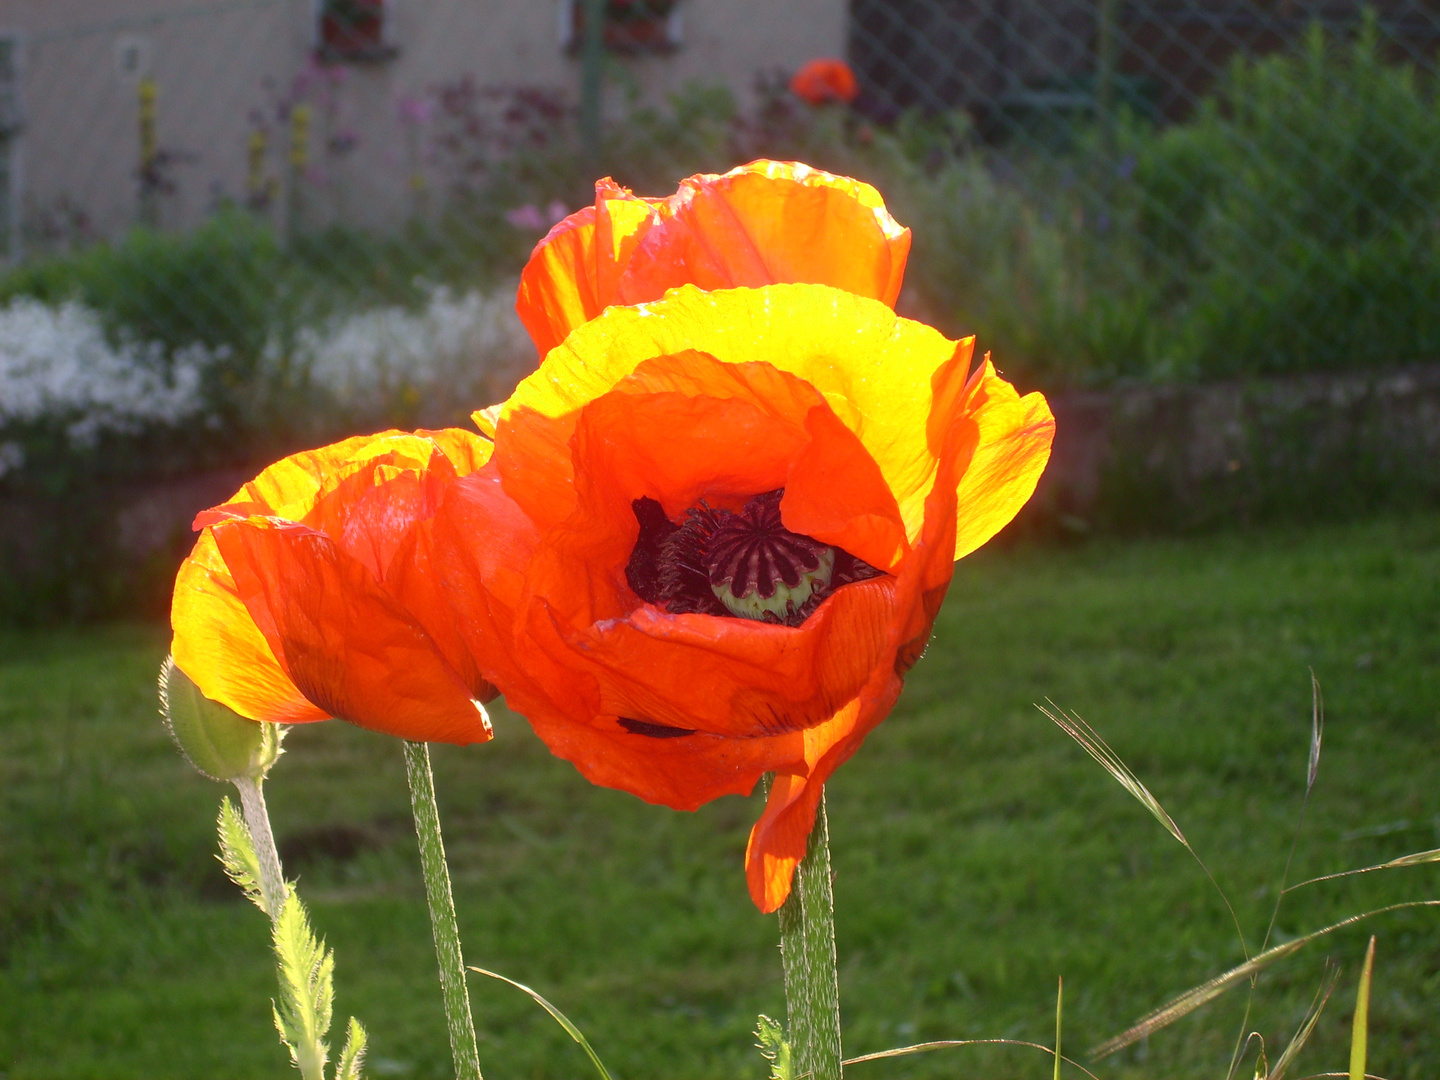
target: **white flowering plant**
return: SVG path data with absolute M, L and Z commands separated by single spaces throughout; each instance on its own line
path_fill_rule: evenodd
M 235 344 L 179 337 L 174 326 L 143 326 L 172 339 L 144 336 L 109 312 L 74 297 L 56 303 L 22 293 L 0 304 L 0 499 L 11 522 L 0 530 L 0 618 L 33 618 L 37 612 L 71 616 L 147 608 L 146 581 L 164 582 L 172 552 L 120 552 L 113 523 L 138 491 L 178 476 L 244 463 L 282 447 L 368 428 L 454 422 L 476 401 L 497 399 L 534 359 L 533 351 L 503 288 L 490 292 L 414 283 L 419 303 L 340 304 L 333 296 L 305 322 L 277 316 L 256 349 L 256 335 L 240 333 Z M 146 572 L 135 560 L 157 563 Z
M 211 349 L 198 342 L 169 354 L 162 343 L 139 341 L 122 332 L 117 343 L 109 337 L 99 313 L 75 300 L 54 307 L 31 297 L 17 297 L 0 310 L 0 431 L 9 435 L 0 454 L 0 475 L 19 468 L 25 460 L 23 430 L 39 428 L 55 428 L 72 449 L 93 449 L 103 434 L 133 434 L 153 425 L 174 426 L 193 420 L 205 408 L 200 388 L 205 370 L 228 353 L 227 348 Z

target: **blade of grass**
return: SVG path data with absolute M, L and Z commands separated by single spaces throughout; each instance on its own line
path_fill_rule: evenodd
M 1099 735 L 1077 714 L 1069 714 L 1048 698 L 1049 709 L 1037 703 L 1036 707 L 1072 738 L 1119 783 L 1150 812 L 1153 817 L 1184 846 L 1204 872 L 1229 912 L 1241 946 L 1242 953 L 1248 961 L 1250 954 L 1247 941 L 1233 906 L 1204 861 L 1185 837 L 1176 823 L 1159 801 Z
M 1062 1026 L 1063 1004 L 1063 976 L 1058 981 L 1056 1011 L 1056 1022 L 1054 1074 L 1054 1080 L 1060 1080 L 1062 1060 Z
M 519 982 L 498 973 L 470 965 L 470 970 L 506 983 L 520 990 L 528 995 L 554 1018 L 571 1038 L 581 1046 L 603 1080 L 613 1080 L 584 1035 L 573 1022 L 555 1006 L 535 990 Z
M 1384 863 L 1321 876 L 1305 880 L 1287 888 L 1285 892 L 1292 892 L 1302 887 L 1321 882 L 1382 870 L 1417 866 L 1440 861 L 1440 847 L 1395 858 Z
M 1047 698 L 1047 703 L 1051 708 L 1037 704 L 1037 708 L 1074 740 L 1138 801 L 1142 804 L 1163 827 L 1193 854 L 1193 850 L 1177 824 L 1151 792 L 1097 733 L 1077 714 L 1071 715 Z
M 1322 1012 L 1337 984 L 1339 971 L 1327 961 L 1325 976 L 1300 1027 L 1264 1080 L 1281 1080 L 1312 1034 Z
M 1003 1045 L 1025 1047 L 1040 1050 L 1053 1056 L 1056 1052 L 1051 1048 L 1039 1043 L 1001 1038 L 979 1038 L 981 1039 L 939 1040 L 881 1051 L 844 1060 L 842 1064 L 846 1066 L 922 1053 L 945 1048 L 985 1045 Z M 1065 1056 L 1062 1060 L 1078 1069 L 1093 1080 L 1099 1079 L 1082 1064 Z
M 1275 946 L 1240 965 L 1180 995 L 1165 1005 L 1144 1017 L 1129 1029 L 1097 1046 L 1090 1053 L 1096 1059 L 1107 1057 L 1177 1020 L 1217 997 L 1240 981 L 1297 951 L 1316 939 L 1369 918 L 1394 911 L 1422 907 L 1440 907 L 1440 899 L 1397 903 L 1357 914 L 1286 943 Z
M 1371 982 L 1375 952 L 1376 938 L 1372 935 L 1368 944 L 1357 990 L 1357 997 L 1352 1026 L 1350 1065 L 1350 1080 L 1364 1080 L 1368 1037 L 1368 1022 Z
M 1312 693 L 1312 726 L 1306 774 L 1306 785 L 1294 832 L 1270 918 L 1260 948 L 1261 953 L 1268 947 L 1286 894 L 1293 862 L 1304 827 L 1310 797 L 1317 778 L 1323 738 L 1324 715 L 1323 696 L 1314 669 L 1309 668 Z M 1252 975 L 1250 992 L 1227 1079 L 1232 1080 L 1240 1061 L 1241 1047 L 1251 1012 L 1256 981 Z
M 1312 668 L 1310 672 L 1312 688 L 1312 728 L 1308 761 L 1306 786 L 1295 831 L 1282 875 L 1280 887 L 1268 926 L 1261 947 L 1261 953 L 1268 947 L 1287 888 L 1295 854 L 1304 825 L 1308 804 L 1317 776 L 1323 737 L 1324 715 L 1324 704 L 1320 686 Z
M 1316 782 L 1323 738 L 1324 716 L 1323 695 L 1312 667 L 1310 671 L 1312 686 L 1312 734 L 1307 773 L 1307 797 Z

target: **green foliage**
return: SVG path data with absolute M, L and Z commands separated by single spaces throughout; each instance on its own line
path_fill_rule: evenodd
M 1163 335 L 1154 288 L 1139 256 L 1141 241 L 1093 192 L 1110 181 L 1098 162 L 1043 153 L 1024 155 L 1009 163 L 997 153 L 966 142 L 952 142 L 917 160 L 908 155 L 903 128 L 898 135 L 877 134 L 867 150 L 864 174 L 883 191 L 894 216 L 912 227 L 915 241 L 906 280 L 916 315 L 938 322 L 949 334 L 975 333 L 1008 372 L 1055 387 L 1100 382 L 1141 371 Z
M 1376 939 L 1372 934 L 1366 951 L 1357 990 L 1356 1004 L 1352 1021 L 1351 1050 L 1349 1064 L 1350 1080 L 1365 1080 L 1368 1046 L 1370 998 Z
M 119 243 L 19 268 L 0 278 L 0 300 L 25 293 L 54 302 L 76 296 L 111 318 L 115 332 L 180 348 L 196 341 L 228 352 L 209 389 L 221 417 L 238 432 L 316 430 L 302 373 L 284 368 L 285 345 L 297 329 L 333 314 L 377 304 L 419 304 L 426 285 L 492 283 L 519 268 L 536 236 L 504 218 L 514 208 L 585 205 L 596 174 L 610 173 L 643 194 L 669 193 L 680 178 L 761 156 L 800 160 L 874 181 L 915 236 L 906 303 L 955 332 L 977 332 L 1010 369 L 1055 386 L 1132 376 L 1189 378 L 1386 364 L 1434 357 L 1440 350 L 1440 245 L 1431 210 L 1440 196 L 1440 113 L 1431 79 L 1390 60 L 1377 20 L 1370 12 L 1348 40 L 1311 28 L 1299 47 L 1258 58 L 1237 57 L 1211 97 L 1184 121 L 1161 127 L 1126 105 L 1110 125 L 1077 113 L 1061 117 L 1067 137 L 1055 141 L 1015 123 L 981 143 L 967 114 L 906 115 L 884 127 L 842 110 L 803 107 L 777 81 L 761 81 L 756 107 L 745 111 L 725 87 L 689 85 L 657 105 L 644 103 L 622 68 L 609 73 L 622 114 L 607 124 L 598 162 L 585 157 L 563 100 L 532 88 L 483 89 L 462 81 L 442 94 L 440 153 L 453 175 L 431 205 L 401 229 L 384 236 L 342 226 L 297 235 L 285 246 L 256 218 L 231 208 L 184 237 L 138 230 Z M 503 96 L 499 122 L 483 109 L 496 92 Z M 279 368 L 261 361 L 278 342 Z
M 269 911 L 260 883 L 260 866 L 250 830 L 227 796 L 222 800 L 218 828 L 222 862 L 229 877 L 261 911 L 272 917 L 272 941 L 276 962 L 280 996 L 271 1002 L 274 1024 L 304 1080 L 325 1080 L 329 1046 L 325 1039 L 332 1020 L 334 953 L 314 936 L 305 908 L 292 883 L 286 883 L 285 897 L 278 913 Z M 363 1026 L 353 1016 L 348 1023 L 346 1040 L 333 1080 L 360 1080 L 367 1039 Z
M 362 1071 L 367 1048 L 368 1038 L 364 1028 L 356 1018 L 351 1017 L 348 1022 L 345 1042 L 335 1072 L 335 1080 L 362 1080 Z
M 1063 978 L 1058 978 L 1057 986 L 1055 1036 L 1054 1057 L 1053 1080 L 1060 1080 L 1063 1057 L 1063 1045 L 1062 1041 L 1063 1027 Z
M 226 796 L 222 800 L 217 823 L 220 851 L 220 860 L 228 878 L 240 888 L 246 897 L 268 916 L 274 917 L 268 908 L 261 884 L 261 874 L 252 836 L 243 817 Z
M 437 286 L 493 288 L 495 276 L 519 263 L 525 236 L 503 221 L 475 222 L 456 211 L 433 223 L 415 223 L 393 236 L 339 228 L 297 238 L 283 250 L 272 232 L 247 214 L 226 210 L 191 234 L 171 235 L 138 230 L 119 243 L 19 267 L 0 277 L 0 305 L 23 294 L 55 305 L 76 299 L 99 313 L 115 343 L 155 344 L 160 352 L 145 350 L 146 361 L 172 373 L 184 351 L 203 346 L 198 410 L 177 422 L 142 422 L 79 440 L 69 435 L 75 416 L 63 415 L 0 425 L 0 448 L 20 450 L 23 465 L 0 470 L 0 500 L 21 524 L 16 530 L 0 529 L 0 622 L 19 624 L 163 611 L 176 564 L 192 541 L 187 528 L 145 563 L 118 548 L 116 519 L 140 488 L 213 470 L 257 467 L 288 452 L 365 430 L 464 422 L 477 389 L 504 396 L 513 378 L 510 356 L 483 357 L 448 396 L 398 379 L 384 400 L 347 404 L 313 377 L 300 335 L 376 306 L 413 311 L 426 303 Z
M 338 225 L 280 240 L 259 220 L 232 207 L 186 236 L 138 230 L 118 242 L 16 268 L 0 276 L 0 301 L 27 294 L 53 303 L 76 297 L 102 313 L 114 337 L 158 342 L 174 353 L 197 343 L 216 351 L 205 377 L 205 412 L 180 428 L 154 427 L 72 446 L 59 423 L 2 433 L 24 449 L 25 466 L 0 478 L 2 489 L 36 512 L 32 548 L 48 553 L 40 565 L 0 550 L 0 613 L 11 623 L 159 610 L 187 535 L 145 567 L 116 555 L 114 521 L 128 489 L 155 479 L 263 461 L 362 429 L 462 421 L 473 387 L 453 391 L 444 417 L 419 414 L 443 396 L 397 379 L 383 407 L 348 405 L 314 385 L 296 341 L 328 320 L 381 305 L 417 310 L 436 285 L 492 288 L 515 273 L 539 234 L 506 219 L 507 211 L 587 204 L 595 174 L 608 172 L 644 195 L 667 194 L 683 176 L 763 156 L 802 160 L 874 182 L 915 239 L 900 309 L 956 335 L 973 332 L 1010 377 L 1051 390 L 1131 379 L 1185 380 L 1388 365 L 1440 357 L 1440 240 L 1433 209 L 1440 199 L 1440 109 L 1432 79 L 1391 61 L 1377 21 L 1368 15 L 1348 39 L 1311 30 L 1297 49 L 1239 59 L 1193 117 L 1165 126 L 1125 110 L 1108 126 L 1067 113 L 1067 138 L 1046 139 L 1020 124 L 982 141 L 967 114 L 903 115 L 890 125 L 871 124 L 847 109 L 803 107 L 778 82 L 766 82 L 748 111 L 725 88 L 689 86 L 658 105 L 643 103 L 618 70 L 610 74 L 622 114 L 607 125 L 598 163 L 584 157 L 564 102 L 524 88 L 510 93 L 521 120 L 483 137 L 456 136 L 448 151 L 455 177 L 403 227 L 384 235 Z M 1252 515 L 1258 502 L 1288 513 L 1343 503 L 1358 509 L 1417 497 L 1396 463 L 1349 456 L 1297 478 L 1248 469 L 1223 483 L 1205 519 Z M 1173 496 L 1140 477 L 1118 477 L 1112 489 L 1116 527 L 1173 528 Z M 1308 431 L 1276 426 L 1264 434 L 1282 463 L 1308 444 Z M 480 92 L 472 86 L 451 117 L 460 133 Z M 513 371 L 475 383 L 503 395 Z
M 1349 45 L 1327 40 L 1318 26 L 1312 27 L 1299 51 L 1252 61 L 1237 59 L 1219 92 L 1192 121 L 1153 135 L 1131 125 L 1126 145 L 1134 156 L 1140 228 L 1150 247 L 1150 264 L 1182 298 L 1174 341 L 1156 357 L 1164 370 L 1211 375 L 1385 364 L 1434 357 L 1440 349 L 1440 248 L 1433 225 L 1433 208 L 1440 195 L 1440 115 L 1432 87 L 1409 66 L 1388 63 L 1372 10 Z
M 275 1025 L 291 1054 L 292 1061 L 306 1080 L 323 1080 L 328 1053 L 324 1037 L 330 1026 L 333 1001 L 334 953 L 313 935 L 306 912 L 297 895 L 291 891 L 273 924 L 273 939 L 279 983 L 279 999 L 273 1004 Z
M 1432 80 L 1385 58 L 1386 45 L 1370 12 L 1352 40 L 1330 39 L 1315 25 L 1298 49 L 1256 59 L 1237 55 L 1226 78 L 1190 119 L 1163 127 L 1123 110 L 1113 130 L 1072 117 L 1069 138 L 1058 144 L 1019 132 L 1003 143 L 983 145 L 961 135 L 934 137 L 953 120 L 910 118 L 860 148 L 861 172 L 880 187 L 898 218 L 915 229 L 915 246 L 907 279 L 923 309 L 952 332 L 976 332 L 1008 369 L 1052 387 L 1124 377 L 1187 379 L 1389 365 L 1440 356 L 1440 242 L 1432 212 L 1440 193 L 1440 112 Z
M 1339 973 L 1338 968 L 1330 966 L 1322 983 L 1296 1032 L 1273 1067 L 1263 1074 L 1263 1080 L 1282 1080 L 1313 1034 L 1324 1008 L 1335 988 Z
M 19 295 L 30 295 L 53 304 L 77 298 L 110 318 L 117 333 L 127 333 L 146 341 L 160 341 L 175 349 L 197 342 L 214 347 L 227 346 L 240 356 L 254 356 L 263 345 L 280 301 L 284 255 L 272 231 L 247 214 L 228 209 L 188 234 L 164 234 L 138 227 L 116 244 L 100 244 L 79 253 L 48 258 L 16 268 L 0 278 L 0 303 Z
M 755 1033 L 758 1048 L 765 1059 L 770 1062 L 770 1080 L 793 1080 L 793 1071 L 790 1046 L 784 1035 L 783 1025 L 761 1013 L 758 1018 Z

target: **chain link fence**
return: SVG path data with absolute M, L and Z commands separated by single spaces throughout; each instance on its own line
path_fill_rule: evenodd
M 1121 375 L 1185 378 L 1387 365 L 1435 358 L 1437 346 L 1437 196 L 1440 190 L 1435 68 L 1440 9 L 1425 0 L 1356 4 L 1182 0 L 897 0 L 860 0 L 852 7 L 851 54 L 879 118 L 903 125 L 909 111 L 966 117 L 971 150 L 931 168 L 932 185 L 922 183 L 921 285 L 935 305 L 1005 346 L 1043 377 L 1088 381 Z
M 48 5 L 0 2 L 0 499 L 46 500 L 69 515 L 139 481 L 250 463 L 355 430 L 452 422 L 501 395 L 536 359 L 511 309 L 515 276 L 533 244 L 607 173 L 645 195 L 669 194 L 681 177 L 763 157 L 795 159 L 872 181 L 916 238 L 900 307 L 954 335 L 975 332 L 1011 377 L 1047 389 L 1402 365 L 1440 358 L 1440 102 L 1435 93 L 1440 0 L 1379 0 L 1374 5 L 1290 0 L 645 0 L 66 0 Z M 790 77 L 810 58 L 843 55 L 859 77 L 854 100 L 806 101 L 791 90 Z M 58 589 L 87 572 L 60 572 Z

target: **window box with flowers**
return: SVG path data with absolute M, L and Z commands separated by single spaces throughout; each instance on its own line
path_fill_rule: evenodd
M 323 61 L 373 62 L 391 59 L 399 53 L 390 39 L 391 17 L 389 0 L 321 0 L 317 3 L 316 54 Z
M 681 21 L 679 0 L 602 0 L 604 46 L 608 51 L 624 53 L 667 52 L 677 49 L 681 43 Z M 583 43 L 588 0 L 563 0 L 561 7 L 561 42 L 570 52 L 578 51 Z

